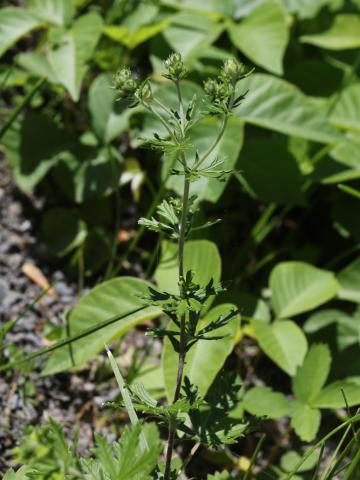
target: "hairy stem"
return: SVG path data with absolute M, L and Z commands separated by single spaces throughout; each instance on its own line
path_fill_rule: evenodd
M 196 163 L 193 168 L 195 169 L 197 168 L 207 159 L 217 146 L 222 138 L 226 128 L 228 119 L 228 118 L 227 114 L 223 119 L 221 127 L 219 133 L 214 142 L 203 156 Z
M 184 251 L 186 231 L 186 224 L 188 212 L 188 205 L 190 184 L 189 180 L 185 178 L 183 194 L 183 201 L 179 232 L 178 251 L 178 269 L 180 289 L 180 295 L 183 296 L 182 281 L 184 274 Z M 179 399 L 181 388 L 185 363 L 186 349 L 185 327 L 186 321 L 186 316 L 182 314 L 180 321 L 180 328 L 179 351 L 178 366 L 176 384 L 173 400 L 174 404 Z M 171 463 L 176 427 L 176 422 L 175 419 L 169 424 L 168 442 L 166 456 L 164 476 L 164 480 L 168 480 L 171 472 Z

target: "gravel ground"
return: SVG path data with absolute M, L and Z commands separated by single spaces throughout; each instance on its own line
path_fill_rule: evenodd
M 4 162 L 0 159 L 0 328 L 7 321 L 15 318 L 41 293 L 41 289 L 21 271 L 25 263 L 36 265 L 50 282 L 55 282 L 56 296 L 46 295 L 21 317 L 14 328 L 5 337 L 4 347 L 0 353 L 0 363 L 8 360 L 19 349 L 28 353 L 45 346 L 41 333 L 48 321 L 61 325 L 63 312 L 75 303 L 77 296 L 77 286 L 68 282 L 62 271 L 52 266 L 46 260 L 45 251 L 35 234 L 36 229 L 29 218 L 36 218 L 36 210 L 41 207 L 41 200 L 25 196 L 18 191 Z M 41 424 L 51 417 L 61 422 L 70 436 L 74 425 L 79 425 L 81 433 L 79 447 L 82 452 L 92 446 L 94 424 L 97 431 L 107 431 L 106 426 L 97 426 L 97 421 L 103 402 L 114 400 L 117 395 L 117 390 L 111 382 L 106 382 L 99 387 L 95 381 L 94 368 L 86 369 L 74 374 L 68 373 L 42 378 L 39 373 L 31 371 L 25 372 L 20 368 L 0 376 L 0 472 L 4 472 L 11 464 L 11 451 L 25 426 L 29 424 Z

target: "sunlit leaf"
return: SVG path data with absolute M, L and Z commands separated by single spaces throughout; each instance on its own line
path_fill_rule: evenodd
M 68 334 L 73 335 L 110 318 L 130 312 L 144 305 L 139 296 L 147 294 L 149 284 L 142 280 L 129 277 L 122 277 L 107 281 L 95 287 L 79 301 L 70 313 L 68 320 Z M 162 311 L 157 307 L 148 307 L 118 321 L 99 331 L 62 348 L 54 352 L 49 359 L 43 372 L 44 375 L 53 374 L 83 364 L 104 349 L 104 345 L 125 334 L 136 325 L 160 315 Z
M 307 351 L 307 341 L 305 336 L 302 331 L 294 322 L 286 320 L 276 321 L 270 325 L 264 323 L 258 320 L 251 321 L 254 331 L 254 335 L 264 353 L 268 356 L 283 370 L 291 376 L 295 375 L 298 366 L 302 364 Z
M 79 17 L 74 23 L 71 29 L 67 30 L 61 28 L 57 28 L 50 31 L 50 41 L 52 46 L 49 52 L 48 58 L 51 65 L 58 78 L 58 82 L 64 86 L 69 92 L 74 101 L 79 100 L 81 85 L 87 69 L 87 62 L 91 56 L 100 37 L 102 29 L 102 20 L 100 16 L 94 12 L 90 12 Z
M 235 115 L 247 122 L 263 128 L 277 131 L 284 134 L 293 135 L 322 143 L 337 143 L 341 138 L 341 134 L 331 126 L 325 114 L 318 108 L 303 94 L 294 85 L 270 75 L 262 74 L 254 74 L 240 83 L 242 91 L 248 91 L 245 100 L 236 108 Z
M 303 441 L 308 442 L 312 441 L 315 438 L 319 428 L 321 419 L 321 413 L 319 409 L 313 408 L 306 404 L 296 401 L 294 401 L 292 405 L 292 412 L 291 425 L 294 429 L 297 434 Z
M 282 63 L 289 36 L 286 21 L 286 16 L 284 10 L 279 3 L 273 0 L 265 0 L 238 24 L 229 24 L 228 30 L 231 38 L 236 47 L 240 50 L 255 63 L 274 73 L 283 74 L 283 67 Z
M 30 12 L 20 8 L 15 8 L 9 7 L 7 8 L 0 9 L 0 57 L 9 48 L 21 38 L 34 29 L 39 27 L 41 25 L 41 21 L 36 16 Z
M 312 309 L 328 301 L 336 295 L 339 285 L 333 273 L 319 269 L 309 264 L 301 262 L 284 262 L 277 265 L 270 274 L 270 287 L 272 294 L 272 302 L 276 315 L 280 318 L 288 318 Z
M 309 35 L 305 35 L 299 38 L 302 42 L 311 44 L 323 48 L 331 50 L 340 50 L 358 48 L 360 47 L 360 19 L 358 15 L 354 14 L 342 14 L 335 16 L 332 26 L 329 29 L 321 33 Z
M 243 400 L 244 408 L 253 415 L 261 416 L 265 416 L 273 419 L 277 419 L 288 415 L 289 411 L 289 402 L 281 392 L 274 392 L 271 388 L 265 387 L 254 387 L 246 393 Z
M 313 344 L 310 348 L 304 360 L 303 364 L 299 367 L 295 376 L 292 381 L 293 391 L 297 398 L 298 399 L 306 403 L 311 403 L 313 399 L 320 391 L 324 385 L 329 374 L 331 363 L 331 355 L 328 346 L 325 344 Z

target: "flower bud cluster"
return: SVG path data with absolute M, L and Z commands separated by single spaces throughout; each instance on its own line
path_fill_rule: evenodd
M 124 100 L 133 100 L 135 93 L 138 88 L 138 82 L 134 78 L 129 68 L 124 67 L 116 73 L 113 82 L 113 88 L 117 91 L 119 99 Z
M 148 81 L 143 81 L 138 88 L 135 93 L 135 96 L 139 103 L 146 104 L 150 102 L 153 96 L 150 84 Z
M 228 59 L 224 63 L 220 73 L 217 79 L 208 79 L 204 84 L 204 89 L 211 106 L 210 110 L 214 113 L 229 113 L 234 106 L 235 102 L 236 87 L 236 83 L 247 75 L 244 65 L 232 59 Z
M 210 102 L 221 103 L 227 101 L 231 96 L 234 92 L 234 87 L 231 83 L 227 81 L 223 81 L 223 78 L 216 79 L 218 80 L 212 79 L 208 79 L 204 84 L 204 88 L 205 92 L 209 98 Z
M 234 84 L 245 76 L 247 72 L 245 66 L 241 63 L 233 59 L 229 59 L 224 62 L 220 75 L 223 79 L 228 81 L 233 84 Z
M 167 72 L 162 76 L 176 82 L 185 77 L 187 73 L 187 69 L 184 65 L 181 55 L 178 53 L 172 53 L 164 63 Z
M 113 87 L 117 92 L 119 100 L 124 100 L 130 102 L 132 107 L 140 103 L 144 104 L 149 102 L 152 98 L 152 92 L 151 87 L 148 81 L 140 82 L 134 78 L 129 68 L 123 68 L 116 73 L 113 82 Z

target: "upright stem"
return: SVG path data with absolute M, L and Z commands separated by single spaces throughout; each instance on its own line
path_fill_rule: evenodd
M 180 295 L 183 296 L 182 281 L 184 274 L 184 252 L 187 216 L 188 212 L 188 206 L 190 182 L 187 178 L 185 178 L 183 194 L 183 200 L 180 222 L 178 248 L 178 269 L 180 288 Z M 178 361 L 178 366 L 176 384 L 173 400 L 174 404 L 179 399 L 181 388 L 185 363 L 186 349 L 185 328 L 186 320 L 186 316 L 182 315 L 180 322 L 179 356 Z M 173 450 L 176 427 L 176 422 L 174 418 L 170 423 L 169 427 L 168 440 L 165 465 L 164 480 L 170 479 L 172 454 Z
M 219 133 L 214 142 L 202 158 L 200 158 L 193 168 L 195 169 L 199 167 L 209 156 L 212 153 L 219 143 L 223 136 L 227 125 L 228 120 L 228 116 L 226 114 L 223 119 L 221 127 Z

